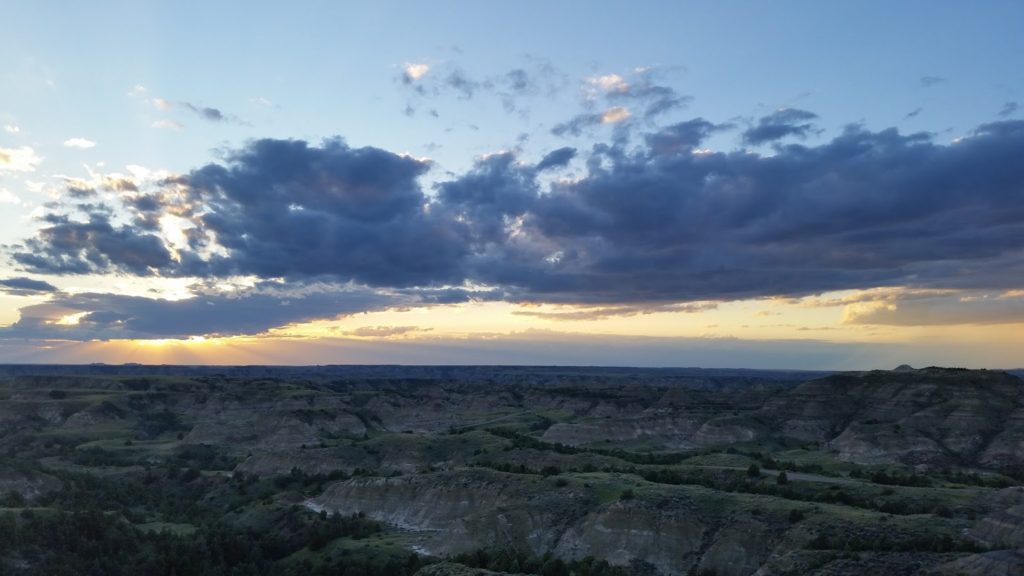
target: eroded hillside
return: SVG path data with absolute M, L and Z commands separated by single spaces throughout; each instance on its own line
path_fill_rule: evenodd
M 63 561 L 88 571 L 96 554 L 64 541 L 52 543 L 52 525 L 87 520 L 101 526 L 95 545 L 122 537 L 120 564 L 137 567 L 170 562 L 169 542 L 214 564 L 175 565 L 175 573 L 308 573 L 455 574 L 464 569 L 551 574 L 819 574 L 1016 573 L 1021 567 L 1024 453 L 1024 382 L 1003 372 L 935 369 L 823 374 L 743 371 L 444 367 L 432 368 L 214 369 L 131 366 L 68 368 L 6 367 L 0 389 L 0 518 L 12 536 L 0 536 L 0 567 L 12 573 L 51 573 Z

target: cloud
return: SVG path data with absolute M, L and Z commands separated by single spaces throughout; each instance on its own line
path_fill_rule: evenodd
M 589 77 L 584 80 L 583 89 L 585 99 L 589 104 L 601 98 L 612 104 L 630 105 L 641 111 L 641 116 L 648 119 L 685 106 L 692 98 L 680 95 L 673 87 L 656 83 L 657 70 L 652 68 L 644 68 L 635 70 L 630 81 L 615 73 Z
M 630 156 L 615 148 L 598 149 L 590 159 L 591 171 L 587 177 L 557 186 L 531 203 L 524 214 L 520 234 L 489 260 L 502 266 L 477 268 L 478 281 L 501 285 L 524 300 L 573 302 L 732 299 L 890 285 L 1003 287 L 1016 285 L 1024 264 L 1018 238 L 1024 236 L 1024 212 L 1020 207 L 1024 170 L 1014 159 L 1014 150 L 1024 145 L 1024 121 L 984 125 L 955 145 L 934 144 L 927 135 L 903 135 L 894 129 L 874 133 L 853 126 L 828 143 L 813 147 L 785 146 L 770 157 L 733 152 L 696 154 L 688 147 L 651 146 Z
M 31 147 L 25 146 L 17 148 L 0 148 L 0 173 L 5 172 L 33 172 L 42 160 Z
M 623 107 L 613 107 L 601 114 L 601 123 L 608 124 L 621 122 L 629 118 L 631 114 L 630 114 L 629 110 Z
M 228 273 L 253 274 L 265 277 L 329 275 L 371 285 L 404 286 L 461 280 L 459 262 L 467 250 L 464 227 L 445 219 L 443 211 L 427 209 L 428 201 L 416 180 L 430 168 L 427 162 L 370 147 L 351 148 L 338 138 L 314 147 L 302 141 L 258 140 L 228 156 L 227 165 L 211 164 L 196 170 L 179 181 L 189 189 L 194 201 L 209 211 L 194 216 L 196 226 L 212 233 L 231 256 L 211 258 L 207 263 L 194 262 L 196 273 Z M 195 239 L 193 248 L 201 248 L 205 237 Z
M 430 329 L 425 329 L 415 326 L 367 326 L 344 332 L 344 334 L 363 338 L 385 338 L 404 335 L 413 332 L 417 332 L 430 331 Z
M 585 80 L 586 85 L 590 88 L 605 94 L 610 93 L 627 93 L 630 89 L 630 85 L 620 76 L 616 74 L 603 75 L 590 77 Z
M 607 97 L 610 102 L 634 103 L 641 109 L 644 118 L 651 119 L 657 116 L 686 106 L 693 98 L 679 94 L 675 89 L 669 86 L 654 84 L 650 71 L 641 74 L 640 80 L 631 84 L 624 90 L 608 92 Z
M 402 67 L 402 79 L 405 84 L 410 84 L 423 78 L 430 71 L 430 66 L 425 63 L 405 63 Z
M 565 79 L 551 64 L 543 60 L 527 57 L 525 64 L 502 72 L 483 74 L 474 74 L 453 63 L 434 68 L 422 63 L 405 63 L 399 78 L 400 84 L 409 91 L 409 95 L 415 99 L 455 97 L 460 100 L 470 100 L 482 94 L 497 98 L 506 113 L 517 113 L 524 118 L 529 113 L 522 105 L 522 99 L 542 95 L 551 95 L 564 87 Z M 411 116 L 418 107 L 409 102 L 406 106 L 406 115 Z M 436 109 L 430 109 L 431 116 L 437 118 L 439 114 Z
M 455 91 L 461 98 L 466 99 L 472 98 L 476 91 L 481 88 L 481 83 L 475 81 L 471 79 L 460 69 L 454 69 L 445 77 L 444 82 L 447 86 Z
M 727 124 L 714 124 L 702 118 L 697 118 L 675 124 L 646 135 L 645 140 L 647 146 L 651 153 L 659 155 L 669 155 L 696 149 L 703 141 L 714 133 L 730 129 L 733 125 Z
M 52 293 L 59 291 L 55 286 L 47 282 L 40 280 L 36 280 L 24 277 L 0 279 L 0 290 L 9 294 L 23 296 L 27 296 Z
M 377 285 L 396 286 L 462 280 L 457 264 L 467 248 L 459 225 L 445 220 L 442 214 L 426 210 L 427 201 L 416 179 L 430 167 L 426 162 L 372 148 L 351 149 L 340 140 L 331 140 L 318 148 L 299 141 L 260 140 L 228 156 L 228 166 L 213 164 L 200 168 L 168 185 L 182 187 L 189 201 L 173 210 L 193 225 L 185 231 L 184 261 L 171 263 L 168 241 L 125 225 L 115 226 L 105 214 L 91 214 L 85 223 L 60 215 L 48 214 L 39 233 L 14 252 L 13 258 L 27 269 L 52 273 L 83 273 L 119 270 L 146 275 L 159 271 L 162 275 L 253 274 L 272 277 L 329 275 Z M 203 259 L 212 235 L 216 237 L 219 254 Z M 122 208 L 138 213 L 143 206 L 124 202 Z
M 162 129 L 166 129 L 174 131 L 179 131 L 183 129 L 184 125 L 180 122 L 168 119 L 161 119 L 153 122 L 151 125 L 153 128 Z
M 947 79 L 942 77 L 930 75 L 920 77 L 919 82 L 920 86 L 927 88 L 933 87 L 947 82 Z
M 96 142 L 83 138 L 79 137 L 75 137 L 64 141 L 63 146 L 72 148 L 87 149 L 92 148 L 96 146 Z
M 138 192 L 138 186 L 134 179 L 118 175 L 117 176 L 111 175 L 103 177 L 103 185 L 108 190 L 118 192 Z
M 790 136 L 804 138 L 814 130 L 814 125 L 811 121 L 817 119 L 817 115 L 808 111 L 786 107 L 759 119 L 757 125 L 746 130 L 743 134 L 743 142 L 752 145 L 758 145 L 768 143 Z
M 699 302 L 695 303 L 646 303 L 604 306 L 563 306 L 554 311 L 538 310 L 516 310 L 513 315 L 533 317 L 547 320 L 562 321 L 582 321 L 601 320 L 613 317 L 625 317 L 658 313 L 695 313 L 717 309 L 717 303 L 709 302 Z
M 82 183 L 74 182 L 67 187 L 67 192 L 70 197 L 76 199 L 84 199 L 97 196 L 97 192 L 95 189 Z
M 612 107 L 600 113 L 583 113 L 575 116 L 567 121 L 557 124 L 551 129 L 551 133 L 556 136 L 572 136 L 577 137 L 582 135 L 587 129 L 604 124 L 614 124 L 627 120 L 630 116 L 629 110 L 623 107 Z
M 769 156 L 742 150 L 718 152 L 699 148 L 707 137 L 729 127 L 698 118 L 646 133 L 630 146 L 598 143 L 582 155 L 583 173 L 562 181 L 542 177 L 542 170 L 571 161 L 571 148 L 556 150 L 538 162 L 525 162 L 513 151 L 481 156 L 468 171 L 448 177 L 428 196 L 419 185 L 429 163 L 374 147 L 352 148 L 338 138 L 315 144 L 297 140 L 259 140 L 227 153 L 223 163 L 208 164 L 149 189 L 118 195 L 115 213 L 150 223 L 170 214 L 184 223 L 176 242 L 158 228 L 123 223 L 96 205 L 81 204 L 76 218 L 49 211 L 40 222 L 40 232 L 10 252 L 25 271 L 49 274 L 118 272 L 136 275 L 281 278 L 300 284 L 316 281 L 363 286 L 428 301 L 478 299 L 581 305 L 594 309 L 780 296 L 795 297 L 836 290 L 891 286 L 991 290 L 1019 288 L 1024 272 L 1024 166 L 1017 160 L 1024 143 L 1024 120 L 983 124 L 954 143 L 938 143 L 929 134 L 904 134 L 893 128 L 873 132 L 853 124 L 831 140 L 813 145 L 776 145 Z M 772 118 L 771 123 L 787 126 L 810 119 L 807 112 Z
M 20 127 L 16 125 L 10 124 L 6 124 L 2 127 L 6 133 L 12 134 L 16 134 L 20 132 Z
M 108 215 L 99 211 L 92 211 L 85 222 L 74 221 L 65 216 L 49 216 L 36 237 L 28 240 L 13 253 L 13 259 L 27 270 L 44 274 L 81 274 L 106 271 L 115 269 L 142 276 L 154 274 L 157 270 L 167 268 L 172 262 L 170 251 L 158 236 L 140 232 L 128 225 L 113 226 Z
M 850 324 L 909 326 L 958 325 L 982 325 L 1016 323 L 1024 323 L 1024 296 L 1015 295 L 962 292 L 958 291 L 953 293 L 935 294 L 895 294 L 888 298 L 849 304 L 844 308 L 843 323 Z
M 563 147 L 552 151 L 545 155 L 535 168 L 538 172 L 549 169 L 564 167 L 577 155 L 577 149 L 570 147 Z
M 206 121 L 217 123 L 244 123 L 234 115 L 228 114 L 217 108 L 199 105 L 188 101 L 172 102 L 160 97 L 152 97 L 148 102 L 159 111 L 170 111 L 176 107 L 185 110 Z M 168 119 L 161 119 L 153 122 L 152 127 L 161 128 L 179 130 L 184 126 L 179 122 Z M 255 103 L 269 105 L 269 101 L 261 98 L 250 100 Z
M 192 112 L 201 118 L 208 121 L 215 122 L 221 122 L 228 121 L 230 117 L 226 116 L 220 109 L 210 107 L 198 106 L 189 102 L 181 102 L 180 105 L 184 108 Z
M 556 124 L 550 131 L 554 136 L 571 136 L 578 137 L 582 135 L 585 129 L 602 124 L 602 115 L 593 113 L 583 113 L 575 116 L 567 121 Z
M 918 107 L 904 115 L 904 119 L 908 119 L 913 118 L 917 116 L 923 111 L 923 107 Z
M 22 308 L 20 319 L 9 327 L 0 328 L 0 338 L 23 338 L 80 340 L 138 338 L 187 338 L 193 336 L 226 336 L 248 334 L 261 334 L 272 328 L 298 323 L 388 307 L 403 300 L 365 289 L 336 286 L 325 286 L 302 294 L 275 293 L 271 291 L 240 294 L 209 294 L 181 300 L 170 300 L 100 293 L 56 294 L 47 302 Z
M 1000 118 L 1007 118 L 1015 114 L 1019 108 L 1019 104 L 1014 101 L 1010 101 L 1005 103 L 1001 110 L 997 113 Z
M 506 152 L 499 154 L 493 154 L 478 160 L 470 171 L 455 180 L 444 182 L 437 186 L 439 200 L 448 216 L 465 223 L 464 242 L 472 240 L 481 244 L 502 244 L 507 237 L 510 223 L 526 212 L 535 201 L 539 190 L 534 169 L 527 165 L 518 163 L 514 153 Z M 466 266 L 463 259 L 461 266 Z
M 16 195 L 8 190 L 4 188 L 0 188 L 0 204 L 12 204 L 16 205 L 21 203 L 21 199 Z

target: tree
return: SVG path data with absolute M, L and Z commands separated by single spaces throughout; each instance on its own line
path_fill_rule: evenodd
M 782 485 L 788 484 L 789 481 L 787 473 L 785 471 L 781 471 L 778 475 L 776 479 L 777 484 Z

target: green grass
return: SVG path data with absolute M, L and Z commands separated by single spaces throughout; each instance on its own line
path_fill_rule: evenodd
M 687 466 L 708 467 L 724 467 L 742 469 L 746 469 L 750 464 L 758 461 L 746 456 L 738 454 L 730 454 L 721 452 L 705 454 L 689 457 L 680 464 Z

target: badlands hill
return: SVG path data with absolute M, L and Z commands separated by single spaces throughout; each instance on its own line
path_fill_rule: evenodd
M 109 556 L 104 573 L 174 564 L 174 573 L 484 574 L 489 573 L 596 574 L 1011 574 L 1024 572 L 1024 381 L 1008 372 L 932 368 L 848 373 L 511 367 L 50 367 L 0 366 L 0 519 L 0 573 L 87 573 Z M 54 526 L 90 521 L 89 538 L 58 539 Z

